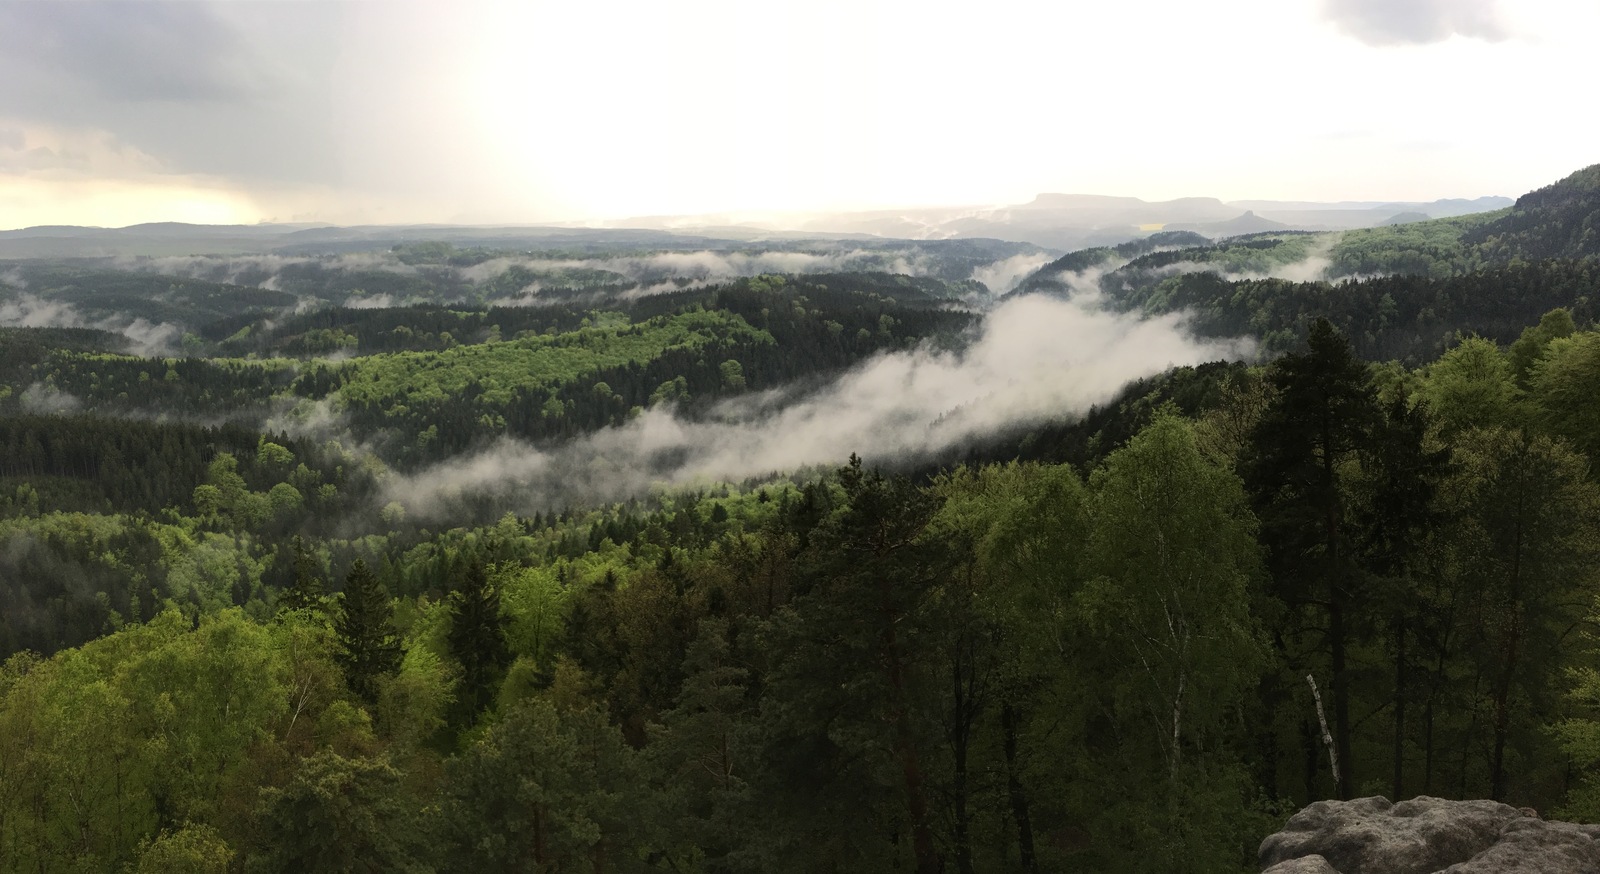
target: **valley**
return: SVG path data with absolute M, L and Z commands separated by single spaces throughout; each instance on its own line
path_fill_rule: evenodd
M 1217 238 L 1170 228 L 1072 251 L 998 239 L 719 239 L 656 231 L 580 231 L 504 240 L 482 231 L 294 232 L 163 229 L 165 253 L 34 254 L 0 263 L 0 870 L 83 870 L 221 856 L 267 870 L 344 870 L 345 846 L 385 869 L 573 870 L 595 862 L 633 870 L 1240 870 L 1287 810 L 1320 797 L 1424 792 L 1500 799 L 1594 817 L 1594 561 L 1600 548 L 1600 487 L 1596 487 L 1600 178 L 1591 167 L 1494 211 L 1352 230 L 1267 230 Z M 1305 674 L 1328 702 L 1329 748 L 1321 743 Z

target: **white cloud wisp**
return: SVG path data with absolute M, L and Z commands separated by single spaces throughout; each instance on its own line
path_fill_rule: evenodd
M 441 512 L 458 496 L 495 492 L 518 495 L 528 511 L 582 501 L 590 503 L 642 495 L 655 486 L 745 479 L 812 465 L 841 463 L 853 451 L 868 459 L 913 459 L 972 442 L 1004 429 L 1081 413 L 1113 396 L 1127 382 L 1176 366 L 1249 356 L 1254 349 L 1248 341 L 1205 341 L 1188 335 L 1180 314 L 1147 319 L 1040 296 L 1026 296 L 1007 302 L 988 315 L 976 340 L 960 354 L 920 349 L 881 355 L 857 367 L 830 386 L 783 407 L 774 392 L 721 403 L 705 421 L 688 421 L 666 408 L 651 409 L 633 421 L 545 451 L 513 440 L 391 482 L 386 497 L 425 515 Z

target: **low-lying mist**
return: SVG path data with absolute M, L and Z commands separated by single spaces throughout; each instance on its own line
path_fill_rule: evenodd
M 0 326 L 38 328 L 92 328 L 120 334 L 129 340 L 129 350 L 134 354 L 146 357 L 155 357 L 176 354 L 183 331 L 181 327 L 166 322 L 154 323 L 142 317 L 119 315 L 96 319 L 87 317 L 70 304 L 24 293 L 0 303 Z
M 1230 282 L 1269 279 L 1279 279 L 1297 283 L 1373 278 L 1369 275 L 1357 276 L 1335 275 L 1331 254 L 1338 238 L 1334 237 L 1309 248 L 1304 257 L 1290 262 L 1267 264 L 1262 269 L 1240 270 L 1230 269 L 1220 261 L 1186 260 L 1154 267 L 1127 268 L 1133 259 L 1115 259 L 1080 270 L 1049 274 L 1048 278 L 1074 296 L 1082 295 L 1095 296 L 1105 291 L 1125 290 L 1135 286 L 1147 286 L 1173 277 L 1191 273 L 1213 273 Z M 1169 251 L 1175 247 L 1157 247 L 1154 252 Z
M 450 288 L 494 288 L 488 302 L 501 305 L 537 305 L 544 290 L 567 287 L 573 271 L 588 271 L 591 279 L 608 274 L 633 287 L 626 296 L 637 297 L 764 274 L 802 274 L 871 271 L 930 277 L 974 279 L 984 283 L 996 296 L 1011 291 L 1024 277 L 1051 259 L 1043 253 L 1019 254 L 968 267 L 920 248 L 864 247 L 843 243 L 833 246 L 822 244 L 800 250 L 717 251 L 713 250 L 599 254 L 584 258 L 531 254 L 504 254 L 470 265 L 412 264 L 394 252 L 369 252 L 319 256 L 262 255 L 125 258 L 116 262 L 119 267 L 201 280 L 250 285 L 281 291 L 295 290 L 306 281 L 304 269 L 313 265 L 324 271 L 378 271 L 406 277 L 443 277 Z M 503 277 L 511 270 L 538 278 L 514 288 L 504 288 Z M 346 306 L 373 306 L 377 304 L 339 294 L 329 301 Z M 434 301 L 419 297 L 387 298 L 386 306 Z M 286 270 L 297 270 L 298 279 L 290 279 Z
M 387 497 L 426 517 L 446 512 L 456 497 L 502 494 L 528 512 L 573 504 L 597 504 L 647 494 L 653 486 L 741 480 L 813 465 L 839 464 L 855 451 L 870 464 L 911 460 L 976 441 L 1006 428 L 1079 414 L 1112 397 L 1126 382 L 1176 366 L 1251 355 L 1251 341 L 1200 341 L 1187 332 L 1180 314 L 1147 319 L 1098 309 L 1091 301 L 1025 296 L 1003 303 L 986 317 L 977 337 L 960 353 L 920 349 L 881 355 L 855 368 L 826 387 L 787 404 L 777 391 L 724 401 L 704 420 L 689 421 L 667 408 L 653 408 L 630 422 L 546 451 L 512 440 L 390 482 Z

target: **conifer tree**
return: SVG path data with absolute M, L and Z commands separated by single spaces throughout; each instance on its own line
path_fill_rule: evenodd
M 1343 779 L 1338 781 L 1340 796 L 1348 799 L 1355 772 L 1351 743 L 1349 650 L 1358 625 L 1351 614 L 1365 602 L 1355 589 L 1359 578 L 1347 503 L 1344 462 L 1368 448 L 1381 414 L 1367 367 L 1353 352 L 1348 340 L 1324 317 L 1309 326 L 1306 351 L 1285 356 L 1273 364 L 1267 378 L 1275 393 L 1254 430 L 1244 466 L 1245 479 L 1253 494 L 1279 596 L 1292 610 L 1313 614 L 1304 624 L 1326 630 L 1319 636 L 1329 652 L 1335 745 Z
M 302 538 L 297 536 L 292 539 L 294 582 L 281 593 L 278 602 L 280 611 L 321 608 L 325 587 L 316 559 L 306 547 Z
M 907 479 L 866 471 L 854 454 L 838 476 L 848 503 L 845 511 L 826 519 L 814 530 L 800 595 L 774 647 L 777 656 L 764 693 L 794 704 L 763 713 L 768 740 L 761 777 L 776 803 L 784 802 L 790 834 L 804 834 L 806 843 L 840 853 L 873 854 L 889 850 L 870 829 L 843 826 L 827 817 L 805 819 L 841 803 L 872 807 L 898 817 L 896 844 L 908 837 L 917 874 L 933 874 L 944 869 L 944 859 L 934 833 L 935 821 L 927 765 L 928 712 L 920 706 L 934 658 L 921 616 L 929 607 L 931 590 L 951 565 L 949 544 L 922 537 L 943 502 L 941 497 L 920 490 Z M 882 867 L 877 856 L 862 868 Z
M 461 702 L 470 709 L 472 719 L 492 701 L 496 685 L 509 661 L 509 655 L 505 638 L 505 620 L 501 613 L 499 593 L 489 582 L 481 562 L 472 562 L 458 587 L 451 595 L 451 621 L 448 643 L 452 656 L 463 666 Z
M 378 676 L 396 671 L 403 655 L 400 642 L 391 623 L 392 609 L 387 591 L 363 560 L 357 559 L 348 574 L 335 626 L 340 648 L 339 660 L 345 671 L 347 686 L 360 698 L 370 704 L 376 702 Z

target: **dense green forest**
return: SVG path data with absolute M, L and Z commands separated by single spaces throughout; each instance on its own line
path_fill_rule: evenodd
M 635 503 L 437 530 L 346 519 L 363 477 L 307 445 L 160 424 L 132 433 L 66 421 L 38 460 L 7 456 L 42 482 L 94 480 L 99 508 L 82 510 L 85 490 L 18 487 L 3 527 L 9 651 L 0 691 L 3 863 L 10 871 L 243 865 L 253 870 L 346 870 L 357 857 L 389 869 L 606 870 L 1241 870 L 1282 811 L 1319 797 L 1373 793 L 1488 796 L 1587 814 L 1596 652 L 1589 638 L 1600 524 L 1591 403 L 1600 340 L 1558 310 L 1506 348 L 1474 336 L 1419 370 L 1367 365 L 1328 321 L 1312 325 L 1307 345 L 1265 367 L 1205 367 L 1159 379 L 1167 398 L 1117 406 L 1089 428 L 1130 434 L 1082 464 L 1017 461 L 960 466 L 907 479 L 854 462 L 821 479 L 721 487 Z M 88 473 L 78 455 L 133 457 L 156 439 L 191 495 L 169 497 Z M 1319 683 L 1340 767 L 1335 784 L 1305 675 Z M 18 434 L 50 432 L 47 418 L 9 423 Z M 62 592 L 29 589 L 41 577 L 65 582 Z
M 334 309 L 293 316 L 247 316 L 222 322 L 215 343 L 189 334 L 210 356 L 146 357 L 130 352 L 116 335 L 87 329 L 9 328 L 0 362 L 0 412 L 76 411 L 125 417 L 157 414 L 256 427 L 336 416 L 355 440 L 374 443 L 389 463 L 405 467 L 438 460 L 501 436 L 553 441 L 623 422 L 652 406 L 669 402 L 689 415 L 726 396 L 824 378 L 873 355 L 927 341 L 957 344 L 974 315 L 948 306 L 949 285 L 937 280 L 869 273 L 753 277 L 693 290 L 609 302 L 609 309 L 549 307 Z
M 1600 817 L 1600 376 L 1591 169 L 1526 197 L 1506 213 L 1326 237 L 1278 233 L 1208 243 L 1181 233 L 1066 256 L 1021 286 L 1060 294 L 1089 271 L 1110 307 L 1152 313 L 1187 311 L 1195 333 L 1259 340 L 1260 360 L 1202 363 L 1134 381 L 1089 411 L 1008 426 L 925 458 L 889 457 L 864 444 L 846 464 L 564 504 L 501 488 L 425 514 L 403 501 L 408 474 L 505 438 L 562 447 L 661 407 L 690 422 L 725 415 L 719 403 L 796 397 L 884 357 L 963 349 L 983 322 L 967 266 L 941 276 L 822 270 L 679 282 L 645 295 L 591 266 L 564 267 L 571 292 L 537 306 L 497 306 L 481 294 L 375 307 L 302 307 L 308 296 L 406 295 L 315 257 L 290 273 L 169 276 L 94 264 L 23 265 L 3 306 L 74 305 L 77 324 L 0 328 L 0 871 L 948 871 L 1244 872 L 1287 813 L 1316 799 L 1374 794 L 1496 798 L 1591 822 Z M 470 271 L 505 253 L 410 243 L 382 255 L 419 271 Z M 1402 266 L 1336 282 L 1266 276 L 1311 258 Z M 152 353 L 115 318 L 137 316 L 182 326 L 181 349 Z M 1011 257 L 968 240 L 945 257 Z

